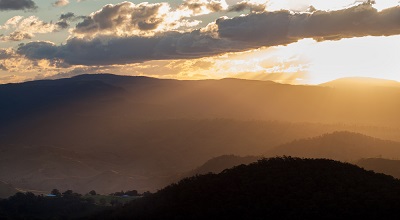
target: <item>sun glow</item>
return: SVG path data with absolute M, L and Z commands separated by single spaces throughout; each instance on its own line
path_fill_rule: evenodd
M 400 54 L 400 36 L 393 36 L 389 37 L 368 37 L 348 39 L 344 39 L 340 41 L 330 41 L 312 44 L 304 54 L 310 58 L 310 62 L 308 71 L 309 77 L 309 83 L 315 84 L 339 78 L 351 76 L 359 76 L 397 80 L 400 80 L 400 76 L 398 74 L 400 70 L 400 64 L 396 61 Z
M 400 64 L 397 60 L 400 54 L 400 36 L 393 36 L 389 37 L 368 37 L 345 39 L 338 41 L 317 42 L 311 39 L 305 39 L 289 45 L 266 48 L 237 53 L 229 53 L 224 55 L 190 60 L 160 61 L 150 61 L 145 64 L 135 64 L 127 66 L 120 74 L 128 72 L 138 75 L 146 75 L 164 78 L 189 79 L 226 78 L 230 77 L 261 80 L 271 80 L 276 82 L 294 84 L 318 84 L 344 77 L 366 77 L 387 79 L 400 81 Z
M 282 83 L 301 84 L 318 84 L 344 77 L 366 77 L 387 79 L 400 81 L 400 64 L 397 60 L 400 54 L 400 36 L 393 36 L 389 37 L 368 37 L 345 39 L 338 41 L 333 41 L 317 42 L 311 39 L 306 39 L 289 45 L 255 50 L 239 53 L 234 53 L 216 57 L 203 59 L 198 59 L 210 64 L 207 68 L 197 68 L 195 72 L 191 71 L 192 74 L 203 75 L 209 78 L 216 78 L 233 77 L 250 79 L 271 80 Z M 196 62 L 192 61 L 191 67 L 196 66 Z
M 291 73 L 298 72 L 305 78 L 298 79 L 294 83 L 317 84 L 340 78 L 352 76 L 369 77 L 395 80 L 400 81 L 400 64 L 397 60 L 400 54 L 400 36 L 392 36 L 390 37 L 369 37 L 346 39 L 338 41 L 315 42 L 314 40 L 308 39 L 286 46 L 275 47 L 274 49 L 264 49 L 255 51 L 246 55 L 248 57 L 239 56 L 235 59 L 247 59 L 249 63 L 257 63 L 263 68 L 264 74 L 280 73 Z M 260 72 L 260 67 L 253 72 Z M 285 74 L 281 75 L 285 78 Z

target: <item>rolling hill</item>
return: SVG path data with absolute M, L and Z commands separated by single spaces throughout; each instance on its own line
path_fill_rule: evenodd
M 326 83 L 320 84 L 320 86 L 332 87 L 335 88 L 354 89 L 369 88 L 373 87 L 378 88 L 392 87 L 396 88 L 400 88 L 400 82 L 392 80 L 379 79 L 375 78 L 359 77 L 350 77 L 346 78 L 342 78 L 331 81 Z
M 351 132 L 336 132 L 327 134 L 317 137 L 298 140 L 279 146 L 266 153 L 266 155 L 272 155 L 276 156 L 283 155 L 308 158 L 325 158 L 343 161 L 354 162 L 360 158 L 379 157 L 389 158 L 400 157 L 400 143 L 398 142 L 383 140 Z
M 400 212 L 398 208 L 400 204 L 400 181 L 388 176 L 367 171 L 354 165 L 323 159 L 272 158 L 258 161 L 249 165 L 242 165 L 225 171 L 219 174 L 210 174 L 188 178 L 169 186 L 150 196 L 134 201 L 127 205 L 114 211 L 102 213 L 93 217 L 93 219 L 266 219 L 270 218 L 289 219 L 322 218 L 326 219 L 347 218 L 392 218 L 400 216 Z
M 189 172 L 184 175 L 185 177 L 189 177 L 197 175 L 212 173 L 218 174 L 219 173 L 226 169 L 227 169 L 240 165 L 246 165 L 254 162 L 262 158 L 261 156 L 243 156 L 227 155 L 223 155 L 221 156 L 215 157 L 209 160 L 202 165 L 195 169 Z
M 383 158 L 366 158 L 360 159 L 360 155 L 373 155 L 379 152 L 379 156 L 384 156 L 388 158 L 397 157 L 400 143 L 396 142 L 382 140 L 359 134 L 350 132 L 335 132 L 311 138 L 297 140 L 274 148 L 270 151 L 262 156 L 247 156 L 225 155 L 213 158 L 197 168 L 184 175 L 186 177 L 202 174 L 213 173 L 219 173 L 224 170 L 240 165 L 244 165 L 255 162 L 263 157 L 281 155 L 309 158 L 327 158 L 349 162 L 366 169 L 392 176 L 396 178 L 400 178 L 400 160 L 387 159 Z
M 354 92 L 317 86 L 303 86 L 287 85 L 264 81 L 231 79 L 188 81 L 170 80 L 141 77 L 118 76 L 109 74 L 80 75 L 69 79 L 35 81 L 17 84 L 0 85 L 0 104 L 0 126 L 0 179 L 10 183 L 19 188 L 46 191 L 56 188 L 63 190 L 70 189 L 83 193 L 92 189 L 107 194 L 117 188 L 124 190 L 154 191 L 172 182 L 177 177 L 195 169 L 211 158 L 228 154 L 234 154 L 239 156 L 260 155 L 290 141 L 313 137 L 340 130 L 347 130 L 383 139 L 400 141 L 398 122 L 400 118 L 397 110 L 400 106 L 400 90 L 393 88 L 377 92 Z
M 177 119 L 136 123 L 129 125 L 116 125 L 112 127 L 96 127 L 90 128 L 91 124 L 83 120 L 79 123 L 69 126 L 71 130 L 63 126 L 47 129 L 45 124 L 40 129 L 32 130 L 23 140 L 0 145 L 0 177 L 20 188 L 47 191 L 56 188 L 63 191 L 69 189 L 82 193 L 86 193 L 93 189 L 101 193 L 110 193 L 115 191 L 136 189 L 142 191 L 154 191 L 176 180 L 176 176 L 181 176 L 201 165 L 211 158 L 226 154 L 244 155 L 259 155 L 271 148 L 291 140 L 319 135 L 339 129 L 338 126 L 254 121 L 240 121 L 223 119 L 209 120 L 199 120 Z M 30 138 L 31 142 L 27 143 Z
M 376 125 L 398 127 L 396 121 L 400 120 L 396 110 L 400 107 L 400 89 L 391 87 L 384 90 L 355 91 L 350 93 L 346 90 L 329 88 L 321 86 L 301 86 L 281 84 L 265 81 L 231 79 L 213 80 L 185 81 L 158 79 L 143 77 L 137 77 L 119 76 L 107 74 L 97 74 L 95 75 L 84 75 L 66 79 L 37 81 L 15 84 L 0 85 L 0 101 L 6 104 L 0 106 L 0 116 L 2 120 L 11 121 L 13 125 L 17 120 L 24 125 L 29 124 L 31 120 L 59 119 L 61 118 L 75 120 L 76 115 L 102 118 L 101 122 L 111 117 L 120 122 L 128 121 L 182 118 L 228 118 L 246 120 L 276 120 L 294 122 L 336 123 Z

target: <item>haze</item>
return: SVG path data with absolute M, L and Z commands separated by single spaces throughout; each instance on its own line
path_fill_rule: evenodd
M 400 64 L 398 60 L 400 48 L 400 7 L 397 0 L 303 0 L 244 0 L 174 0 L 141 2 L 107 0 L 0 0 L 0 219 L 215 219 L 266 219 L 265 212 L 275 216 L 294 216 L 338 218 L 345 216 L 399 216 L 400 192 Z

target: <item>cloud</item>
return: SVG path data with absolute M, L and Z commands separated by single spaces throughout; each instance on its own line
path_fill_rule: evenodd
M 191 15 L 195 16 L 198 15 L 207 14 L 211 12 L 217 12 L 225 10 L 228 6 L 226 2 L 224 0 L 222 1 L 210 0 L 212 1 L 202 0 L 186 0 L 178 7 L 178 11 L 191 11 Z
M 245 10 L 248 9 L 253 13 L 258 12 L 264 12 L 266 8 L 266 3 L 261 4 L 253 2 L 247 1 L 241 1 L 236 4 L 229 7 L 227 11 L 230 12 L 240 12 Z
M 0 0 L 0 11 L 17 10 L 32 10 L 37 8 L 37 7 L 34 1 L 30 0 Z
M 16 28 L 17 24 L 23 19 L 23 16 L 15 16 L 11 18 L 6 21 L 4 25 L 0 26 L 0 30 L 7 30 L 11 28 Z
M 219 1 L 213 0 L 196 0 L 198 1 L 188 0 L 173 10 L 168 3 L 164 2 L 158 3 L 150 3 L 144 2 L 139 4 L 135 4 L 130 2 L 123 2 L 115 5 L 109 4 L 98 11 L 93 13 L 81 22 L 77 24 L 73 34 L 79 37 L 93 37 L 99 35 L 130 36 L 151 36 L 160 33 L 192 27 L 197 25 L 202 21 L 187 19 L 194 16 L 207 14 L 213 12 L 224 10 L 227 6 L 224 0 Z
M 28 39 L 32 39 L 37 34 L 43 34 L 47 33 L 56 32 L 69 27 L 69 22 L 79 19 L 79 17 L 77 17 L 73 14 L 67 14 L 62 14 L 58 21 L 54 23 L 50 22 L 50 23 L 42 21 L 37 16 L 32 16 L 25 18 L 21 16 L 15 16 L 6 21 L 4 25 L 0 26 L 0 30 L 6 30 L 10 33 L 4 35 L 0 35 L 0 41 L 20 41 Z
M 24 81 L 28 79 L 33 79 L 35 75 L 41 74 L 44 75 L 53 75 L 59 72 L 74 68 L 65 64 L 66 63 L 59 60 L 30 60 L 25 57 L 18 54 L 11 48 L 6 49 L 0 49 L 0 71 L 2 75 L 5 72 L 12 73 L 19 77 L 15 77 L 8 79 L 4 78 L 0 80 L 0 84 L 10 82 L 17 82 Z
M 58 7 L 62 7 L 68 5 L 70 3 L 69 0 L 58 0 L 52 4 L 54 5 L 52 6 Z
M 130 2 L 124 2 L 116 5 L 107 5 L 98 11 L 85 18 L 82 22 L 78 23 L 74 31 L 75 34 L 88 35 L 95 35 L 99 33 L 106 34 L 112 34 L 123 35 L 128 32 L 136 32 L 137 36 L 142 31 L 153 30 L 157 28 L 159 24 L 163 22 L 165 15 L 159 12 L 163 7 L 165 11 L 169 10 L 167 4 L 159 3 L 154 4 L 144 3 L 137 5 Z
M 59 20 L 71 20 L 76 18 L 75 14 L 71 12 L 67 12 L 69 13 L 61 14 Z
M 229 42 L 222 39 L 216 39 L 205 33 L 201 33 L 199 30 L 188 33 L 170 32 L 162 35 L 151 37 L 144 37 L 138 36 L 123 38 L 114 38 L 100 37 L 93 39 L 87 39 L 73 38 L 67 41 L 66 45 L 58 46 L 48 42 L 33 42 L 22 45 L 18 48 L 18 53 L 24 55 L 30 59 L 61 59 L 70 64 L 77 65 L 100 65 L 123 64 L 147 61 L 150 60 L 160 60 L 190 58 L 195 58 L 220 54 L 221 52 L 240 51 L 237 49 L 229 49 Z
M 306 38 L 312 38 L 318 41 L 331 40 L 338 40 L 342 38 L 347 38 L 369 36 L 384 36 L 400 34 L 400 23 L 398 22 L 400 17 L 400 7 L 394 7 L 379 12 L 368 3 L 364 3 L 350 8 L 334 11 L 316 11 L 312 13 L 294 13 L 286 10 L 271 12 L 266 12 L 228 19 L 221 18 L 217 21 L 219 36 L 222 38 L 243 42 L 250 42 L 257 46 L 270 46 L 283 45 L 294 42 Z
M 116 5 L 106 5 L 99 11 L 94 13 L 86 18 L 80 23 L 78 23 L 74 32 L 78 34 L 93 35 L 99 33 L 107 33 L 107 32 L 124 34 L 125 32 L 144 31 L 156 29 L 159 24 L 163 22 L 165 15 L 159 12 L 163 7 L 166 12 L 169 5 L 161 3 L 151 4 L 147 3 L 143 3 L 136 5 L 130 2 L 124 2 Z
M 2 36 L 0 37 L 0 41 L 21 41 L 27 39 L 31 39 L 35 36 L 31 33 L 23 32 L 19 31 L 15 31 L 6 36 Z
M 69 27 L 70 27 L 70 23 L 73 22 L 80 20 L 85 18 L 85 16 L 77 16 L 73 13 L 71 12 L 67 12 L 69 13 L 61 14 L 61 15 L 56 23 L 59 29 L 65 29 Z
M 8 69 L 4 66 L 6 65 L 0 64 L 0 70 L 7 71 Z
M 169 31 L 148 36 L 98 36 L 94 38 L 84 38 L 74 37 L 68 40 L 66 44 L 58 46 L 47 42 L 32 42 L 18 47 L 18 53 L 30 59 L 58 59 L 72 65 L 105 65 L 134 63 L 152 60 L 189 59 L 211 56 L 232 52 L 246 51 L 251 49 L 289 44 L 305 38 L 312 38 L 319 41 L 366 36 L 383 36 L 400 34 L 400 7 L 390 8 L 379 12 L 367 3 L 336 11 L 317 11 L 310 13 L 295 13 L 283 10 L 272 12 L 252 13 L 248 15 L 231 18 L 221 18 L 204 28 L 188 32 Z M 96 19 L 92 14 L 91 19 L 98 24 L 94 28 L 112 29 L 120 23 L 115 20 L 111 23 L 99 21 L 105 16 Z M 142 10 L 141 18 L 145 20 L 157 13 L 153 13 L 158 6 L 148 7 L 144 5 L 147 10 Z M 116 19 L 114 7 L 110 6 L 112 10 L 107 14 Z M 104 19 L 109 22 L 113 19 Z M 102 12 L 108 11 L 103 8 Z M 120 18 L 124 20 L 128 18 Z
M 32 38 L 38 33 L 49 33 L 54 31 L 58 29 L 58 26 L 52 23 L 48 23 L 40 20 L 37 16 L 32 16 L 25 18 L 19 16 L 15 16 L 7 21 L 2 27 L 7 30 L 13 29 L 12 32 L 7 35 L 0 37 L 0 41 L 19 41 Z
M 0 61 L 3 60 L 9 59 L 15 57 L 15 51 L 12 49 L 0 49 Z

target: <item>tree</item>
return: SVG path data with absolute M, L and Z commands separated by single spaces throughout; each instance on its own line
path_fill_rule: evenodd
M 146 197 L 151 195 L 151 192 L 147 191 L 145 191 L 142 195 Z
M 69 197 L 73 195 L 73 191 L 71 190 L 67 190 L 61 194 L 65 197 Z
M 125 192 L 125 195 L 132 196 L 138 196 L 139 195 L 137 190 L 133 190 Z
M 59 190 L 57 189 L 53 189 L 51 192 L 51 194 L 56 196 L 59 197 L 61 196 L 61 194 Z
M 94 190 L 92 190 L 88 193 L 93 196 L 97 195 L 96 191 Z
M 121 196 L 125 195 L 125 192 L 123 191 L 119 191 L 121 192 L 116 192 L 112 194 L 115 196 Z

